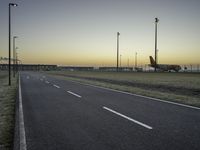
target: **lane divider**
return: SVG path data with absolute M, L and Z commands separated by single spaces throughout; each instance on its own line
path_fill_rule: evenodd
M 67 91 L 68 93 L 80 98 L 81 98 L 81 96 L 73 92 L 69 91 Z
M 113 113 L 124 118 L 137 124 L 146 128 L 150 130 L 153 129 L 152 127 L 143 123 L 131 118 L 120 113 L 115 111 L 116 110 L 113 110 L 107 107 L 104 107 L 102 108 Z
M 79 98 L 83 97 L 71 91 L 67 91 L 68 93 Z M 61 89 L 61 87 L 55 84 L 53 84 L 53 86 L 59 89 L 60 87 Z M 45 83 L 49 84 L 50 82 L 49 81 L 45 81 Z M 44 79 L 40 78 L 41 81 L 44 81 L 42 80 Z M 45 76 L 42 77 L 45 78 Z
M 47 82 L 46 80 L 45 83 L 49 84 L 48 80 Z
M 53 84 L 54 87 L 59 88 L 60 88 L 60 86 Z

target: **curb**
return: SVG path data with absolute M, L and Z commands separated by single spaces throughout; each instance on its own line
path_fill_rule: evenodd
M 18 93 L 19 89 L 19 87 L 18 85 L 16 97 L 15 110 L 15 120 L 14 135 L 13 146 L 13 150 L 19 150 L 20 137 L 19 136 L 19 91 Z M 18 79 L 18 83 L 19 85 L 19 81 Z

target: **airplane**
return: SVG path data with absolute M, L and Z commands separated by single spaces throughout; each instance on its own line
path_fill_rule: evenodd
M 152 56 L 149 56 L 150 60 L 150 63 L 152 63 L 148 66 L 154 67 L 155 69 L 155 67 L 160 70 L 165 71 L 169 71 L 169 72 L 173 70 L 177 72 L 180 70 L 181 70 L 181 66 L 180 65 L 176 65 L 162 64 L 158 64 L 156 65 L 155 61 Z

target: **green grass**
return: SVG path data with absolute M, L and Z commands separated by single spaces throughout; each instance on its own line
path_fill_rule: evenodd
M 17 77 L 13 78 L 12 76 L 12 85 L 10 86 L 8 86 L 8 73 L 6 72 L 1 71 L 0 74 L 0 149 L 3 149 L 8 150 L 12 148 L 13 140 L 14 126 L 15 102 L 16 98 L 17 82 Z
M 114 72 L 82 71 L 52 71 L 47 73 L 63 79 L 70 80 L 74 80 L 79 82 L 92 84 L 119 90 L 133 93 L 151 97 L 158 98 L 170 101 L 173 101 L 181 103 L 200 107 L 200 74 L 194 73 L 145 73 L 123 72 Z

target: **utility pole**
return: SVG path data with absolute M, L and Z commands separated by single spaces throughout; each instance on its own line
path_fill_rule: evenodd
M 15 40 L 17 37 L 18 36 L 14 36 L 13 39 L 13 77 L 15 77 L 16 65 L 16 53 Z
M 155 18 L 155 68 L 154 69 L 156 70 L 154 70 L 156 73 L 157 65 L 157 26 L 159 19 L 157 18 Z
M 120 53 L 120 68 L 121 66 L 121 59 L 122 55 Z
M 119 69 L 119 38 L 120 34 L 121 33 L 117 32 L 117 72 Z
M 135 54 L 135 69 L 137 66 L 137 51 Z
M 9 3 L 9 40 L 8 38 L 9 44 L 9 87 L 11 84 L 11 6 L 17 7 L 16 6 L 18 5 L 14 3 Z
M 16 72 L 18 72 L 18 53 L 16 51 Z

